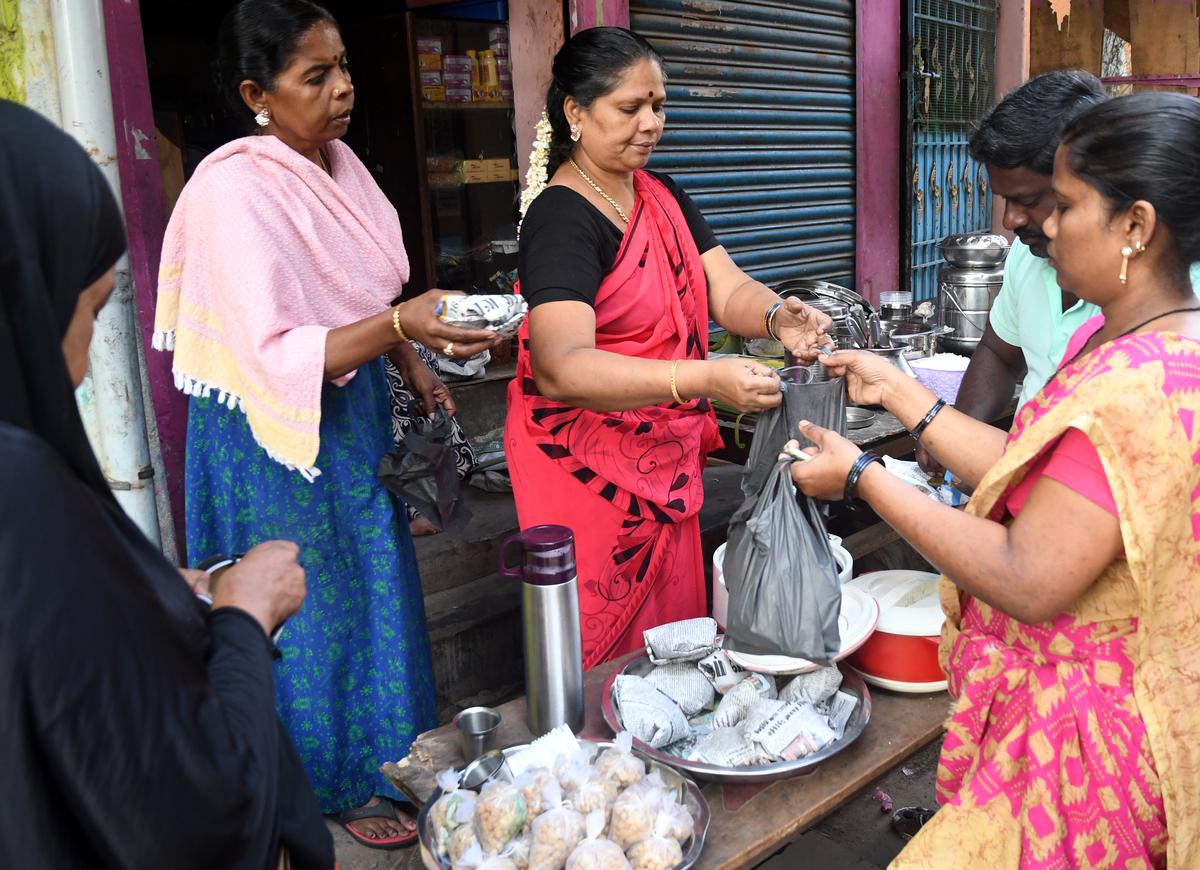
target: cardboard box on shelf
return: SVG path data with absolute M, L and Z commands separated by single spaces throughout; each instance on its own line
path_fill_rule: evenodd
M 463 160 L 459 169 L 459 174 L 465 184 L 510 180 L 512 168 L 510 158 L 491 158 L 490 159 L 468 160 Z
M 471 89 L 468 87 L 445 87 L 445 101 L 453 103 L 468 103 L 472 101 Z
M 447 101 L 446 89 L 442 86 L 421 87 L 422 99 L 427 102 L 434 102 L 438 103 Z
M 469 78 L 472 67 L 472 59 L 467 55 L 444 55 L 442 65 L 443 72 L 465 72 Z
M 423 71 L 436 70 L 440 72 L 442 68 L 442 57 L 440 54 L 428 53 L 418 53 L 418 70 Z
M 442 39 L 435 37 L 419 37 L 416 41 L 418 55 L 424 54 L 437 55 L 442 55 Z
M 456 71 L 442 73 L 443 83 L 446 87 L 462 88 L 471 89 L 471 77 L 469 73 L 464 73 Z
M 430 87 L 439 87 L 444 84 L 441 70 L 424 70 L 419 72 L 419 80 L 421 88 Z

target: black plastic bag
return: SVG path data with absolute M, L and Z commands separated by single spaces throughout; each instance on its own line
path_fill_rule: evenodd
M 452 419 L 438 406 L 433 419 L 418 415 L 397 450 L 384 456 L 378 470 L 378 477 L 391 492 L 444 531 L 453 532 L 462 528 L 471 516 L 460 495 L 460 479 L 457 471 Z
M 750 654 L 791 656 L 827 665 L 840 648 L 839 622 L 841 595 L 837 564 L 816 501 L 797 492 L 789 474 L 792 460 L 777 460 L 764 476 L 760 489 L 748 497 L 732 518 L 722 573 L 729 593 L 724 648 Z

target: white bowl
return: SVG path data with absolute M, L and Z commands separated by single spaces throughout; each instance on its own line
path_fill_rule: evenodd
M 713 557 L 713 598 L 712 617 L 721 629 L 725 628 L 728 605 L 728 593 L 723 574 L 723 563 L 726 547 L 724 543 L 715 550 Z M 841 539 L 834 536 L 830 536 L 834 554 L 839 567 L 839 582 L 844 585 L 850 581 L 853 575 L 853 557 L 840 543 Z

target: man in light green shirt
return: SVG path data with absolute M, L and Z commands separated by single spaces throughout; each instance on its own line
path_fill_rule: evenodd
M 1046 258 L 1048 241 L 1041 227 L 1057 206 L 1052 184 L 1053 162 L 1063 128 L 1071 117 L 1108 98 L 1101 82 L 1088 72 L 1063 70 L 1037 75 L 1009 93 L 977 123 L 967 146 L 972 158 L 985 165 L 993 195 L 1004 198 L 1003 226 L 1017 236 L 1006 259 L 1002 288 L 992 307 L 986 328 L 962 381 L 955 408 L 989 424 L 999 418 L 1009 404 L 1019 381 L 1022 385 L 1019 404 L 1035 395 L 1058 368 L 1072 334 L 1089 318 L 1099 313 L 1099 308 L 1058 287 L 1055 271 Z M 928 472 L 940 472 L 940 464 L 918 445 L 917 459 Z M 1200 268 L 1192 266 L 1193 285 L 1200 287 Z

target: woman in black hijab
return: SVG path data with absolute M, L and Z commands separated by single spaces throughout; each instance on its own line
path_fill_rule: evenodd
M 293 868 L 331 868 L 333 847 L 304 773 L 275 712 L 269 631 L 301 606 L 305 580 L 292 543 L 264 543 L 221 577 L 210 611 L 115 503 L 88 442 L 72 393 L 86 370 L 93 320 L 112 290 L 114 264 L 125 248 L 119 211 L 102 175 L 79 146 L 37 114 L 0 100 L 0 338 L 0 796 L 0 867 L 268 868 L 286 859 Z

